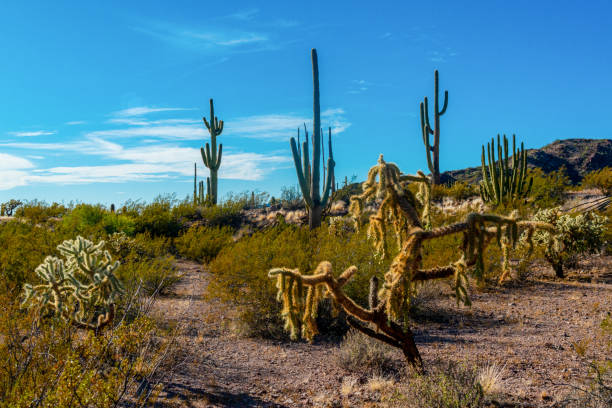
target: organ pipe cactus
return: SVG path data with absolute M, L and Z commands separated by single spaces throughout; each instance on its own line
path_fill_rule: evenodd
M 512 156 L 511 165 L 510 167 L 509 149 L 508 140 L 505 134 L 503 137 L 503 147 L 500 138 L 499 133 L 497 136 L 497 143 L 498 159 L 495 158 L 495 140 L 492 138 L 490 143 L 487 143 L 487 150 L 488 166 L 485 161 L 485 150 L 483 144 L 481 157 L 482 167 L 482 180 L 480 184 L 480 195 L 484 202 L 491 202 L 497 205 L 508 202 L 514 199 L 519 199 L 527 197 L 531 191 L 533 180 L 532 176 L 527 183 L 527 167 L 526 154 L 523 143 L 521 143 L 520 151 L 516 149 L 516 138 L 513 134 Z
M 209 195 L 211 204 L 216 205 L 217 201 L 218 171 L 220 166 L 222 155 L 222 144 L 217 145 L 216 137 L 222 133 L 224 123 L 222 119 L 220 122 L 214 114 L 214 110 L 213 99 L 210 99 L 210 122 L 203 116 L 203 121 L 210 134 L 211 140 L 210 144 L 206 143 L 205 148 L 201 148 L 201 155 L 205 166 L 209 168 L 210 172 L 210 176 L 207 181 Z
M 331 191 L 335 164 L 331 147 L 331 130 L 329 140 L 329 156 L 327 162 L 327 171 L 322 191 L 323 193 L 322 198 L 319 191 L 320 187 L 321 149 L 320 103 L 318 61 L 316 49 L 312 49 L 311 55 L 313 72 L 314 102 L 313 106 L 314 116 L 313 122 L 312 157 L 312 165 L 309 157 L 308 140 L 308 134 L 306 130 L 305 140 L 300 149 L 294 137 L 290 139 L 290 144 L 298 179 L 304 200 L 309 212 L 309 224 L 310 230 L 321 226 L 321 221 L 323 209 L 327 206 Z M 298 130 L 298 141 L 299 139 L 299 128 Z
M 119 262 L 113 261 L 109 252 L 103 249 L 105 242 L 101 241 L 96 244 L 79 236 L 74 240 L 67 240 L 56 247 L 65 260 L 50 256 L 46 257 L 43 263 L 37 267 L 35 271 L 42 283 L 35 285 L 25 284 L 23 307 L 38 309 L 40 316 L 51 315 L 57 316 L 80 328 L 98 331 L 113 321 L 115 310 L 115 302 L 124 292 L 124 288 L 115 275 Z
M 469 305 L 470 301 L 467 289 L 467 274 L 469 267 L 483 268 L 483 253 L 488 244 L 495 238 L 499 244 L 505 236 L 511 246 L 518 240 L 519 230 L 532 230 L 538 228 L 553 229 L 551 225 L 543 222 L 519 221 L 515 218 L 489 214 L 470 213 L 465 221 L 427 231 L 423 226 L 422 215 L 416 211 L 414 195 L 402 184 L 403 180 L 421 183 L 429 183 L 428 178 L 422 173 L 416 176 L 401 176 L 398 167 L 392 163 L 386 163 L 381 155 L 376 166 L 372 167 L 362 187 L 363 194 L 351 197 L 350 213 L 355 217 L 360 217 L 367 204 L 377 200 L 381 201 L 376 213 L 370 217 L 370 230 L 376 252 L 383 251 L 385 242 L 391 233 L 397 238 L 400 250 L 393 260 L 380 286 L 378 276 L 370 279 L 369 307 L 360 306 L 345 293 L 343 288 L 357 272 L 357 267 L 351 266 L 338 276 L 334 275 L 331 263 L 326 261 L 320 263 L 312 274 L 302 274 L 298 269 L 278 268 L 269 270 L 269 277 L 277 279 L 278 298 L 283 304 L 282 313 L 286 328 L 294 339 L 300 335 L 311 342 L 318 331 L 315 320 L 319 300 L 329 296 L 348 316 L 348 321 L 351 326 L 369 336 L 401 349 L 408 363 L 422 370 L 422 361 L 407 319 L 411 297 L 416 293 L 416 285 L 425 281 L 445 278 L 450 279 L 455 289 L 457 301 Z M 462 234 L 464 243 L 457 249 L 458 259 L 450 264 L 427 269 L 421 267 L 422 247 L 429 240 L 434 240 L 453 234 Z
M 448 91 L 444 90 L 444 99 L 442 108 L 439 109 L 439 89 L 438 71 L 434 71 L 434 128 L 431 127 L 429 119 L 429 112 L 428 99 L 426 96 L 420 106 L 420 112 L 421 128 L 423 140 L 426 150 L 426 154 L 428 167 L 432 175 L 432 180 L 435 185 L 440 184 L 439 154 L 440 138 L 440 117 L 445 114 L 448 104 Z M 430 141 L 430 135 L 434 136 L 433 145 Z

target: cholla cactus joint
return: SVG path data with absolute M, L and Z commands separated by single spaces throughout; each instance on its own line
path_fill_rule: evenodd
M 41 315 L 56 315 L 80 328 L 99 330 L 111 323 L 114 317 L 116 300 L 124 293 L 124 288 L 114 273 L 119 265 L 118 261 L 113 262 L 110 253 L 103 249 L 105 243 L 101 240 L 97 245 L 79 235 L 75 240 L 66 240 L 56 248 L 66 261 L 50 255 L 34 270 L 43 283 L 35 285 L 24 284 L 24 300 L 21 307 L 37 308 Z

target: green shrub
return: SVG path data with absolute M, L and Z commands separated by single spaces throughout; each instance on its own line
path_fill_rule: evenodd
M 555 226 L 556 234 L 541 230 L 536 231 L 532 240 L 543 248 L 545 257 L 552 266 L 558 277 L 564 277 L 564 268 L 574 266 L 578 255 L 585 253 L 594 253 L 600 249 L 604 243 L 604 228 L 608 219 L 593 212 L 578 214 L 563 214 L 558 207 L 539 211 L 534 215 L 534 220 L 547 222 Z
M 36 315 L 19 309 L 16 297 L 0 295 L 0 385 L 0 407 L 15 408 L 38 406 L 45 408 L 71 408 L 76 406 L 106 408 L 131 405 L 140 399 L 140 404 L 149 406 L 151 391 L 139 395 L 138 385 L 151 382 L 152 387 L 157 386 L 156 369 L 168 355 L 169 343 L 162 338 L 151 319 L 139 314 L 129 321 L 120 316 L 112 330 L 107 330 L 100 334 L 76 332 L 73 326 L 55 318 L 36 323 Z
M 562 204 L 565 197 L 565 193 L 572 184 L 567 174 L 565 167 L 562 167 L 558 170 L 546 174 L 539 168 L 533 168 L 528 170 L 528 177 L 533 177 L 533 183 L 531 193 L 531 200 L 537 208 L 547 208 L 557 206 Z
M 457 201 L 461 201 L 471 197 L 478 196 L 479 193 L 475 187 L 469 184 L 464 182 L 459 181 L 448 185 L 436 185 L 432 186 L 432 201 L 441 201 L 444 197 L 448 197 L 453 199 Z
M 147 234 L 140 234 L 132 238 L 123 233 L 116 233 L 108 237 L 107 246 L 112 254 L 118 257 L 122 265 L 118 272 L 119 277 L 126 287 L 128 293 L 133 293 L 138 287 L 148 295 L 156 293 L 163 294 L 178 281 L 179 277 L 177 268 L 174 261 L 174 257 L 170 255 L 171 245 L 170 239 L 163 237 L 152 237 Z
M 237 228 L 241 222 L 241 212 L 245 204 L 244 202 L 237 200 L 227 200 L 222 203 L 215 206 L 211 206 L 202 208 L 201 216 L 206 226 L 217 227 L 227 226 Z
M 140 210 L 139 216 L 135 219 L 135 233 L 147 233 L 154 236 L 176 237 L 183 226 L 178 217 L 172 211 L 172 207 L 177 201 L 171 197 L 157 197 L 153 202 L 144 206 Z
M 583 187 L 597 188 L 601 190 L 603 194 L 608 196 L 612 195 L 612 167 L 607 166 L 602 169 L 590 172 L 586 174 L 581 183 Z
M 64 240 L 72 236 L 59 231 L 53 231 L 48 228 L 14 220 L 0 225 L 0 277 L 7 290 L 15 289 L 19 291 L 24 283 L 35 279 L 34 269 L 44 260 L 46 255 L 56 254 L 56 246 Z
M 49 205 L 47 203 L 34 200 L 24 204 L 15 210 L 15 216 L 17 217 L 26 219 L 34 224 L 38 224 L 46 222 L 53 218 L 57 218 L 62 216 L 67 213 L 68 209 L 63 205 L 56 203 Z
M 211 277 L 206 296 L 210 298 L 218 298 L 225 302 L 230 302 L 237 308 L 243 332 L 248 335 L 271 337 L 285 337 L 282 327 L 280 315 L 280 305 L 276 299 L 276 288 L 267 275 L 269 268 L 283 264 L 310 274 L 322 260 L 327 260 L 331 262 L 336 273 L 340 273 L 351 265 L 356 265 L 359 270 L 355 277 L 345 286 L 345 292 L 362 305 L 367 304 L 368 280 L 372 275 L 386 270 L 386 264 L 381 260 L 373 259 L 371 247 L 367 240 L 365 231 L 352 234 L 340 234 L 332 233 L 324 226 L 312 232 L 307 229 L 285 224 L 280 224 L 270 229 L 257 232 L 241 239 L 234 244 L 223 248 L 216 258 L 210 263 Z M 331 310 L 319 309 L 320 330 L 324 331 L 337 326 L 337 319 L 330 316 Z
M 193 226 L 173 241 L 179 254 L 184 257 L 202 262 L 208 263 L 212 261 L 223 248 L 233 243 L 232 237 L 233 229 L 226 227 L 215 227 Z
M 384 395 L 383 398 L 388 401 L 388 406 L 395 407 L 428 408 L 432 407 L 445 408 L 476 408 L 485 406 L 484 392 L 478 382 L 478 371 L 474 368 L 469 368 L 464 365 L 455 363 L 438 361 L 432 364 L 427 374 L 411 373 L 407 383 L 393 390 L 392 395 Z

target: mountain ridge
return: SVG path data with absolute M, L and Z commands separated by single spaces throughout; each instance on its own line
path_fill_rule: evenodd
M 527 149 L 527 161 L 528 167 L 539 167 L 546 174 L 565 166 L 569 179 L 575 184 L 579 183 L 586 173 L 612 165 L 612 139 L 589 139 L 573 138 L 556 140 L 538 149 Z M 443 172 L 441 176 L 441 182 L 445 184 L 461 181 L 471 183 L 476 183 L 481 180 L 481 166 Z

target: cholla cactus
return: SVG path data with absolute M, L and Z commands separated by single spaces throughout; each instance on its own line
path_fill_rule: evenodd
M 495 215 L 471 213 L 464 222 L 429 230 L 424 228 L 421 217 L 415 209 L 415 199 L 408 189 L 404 188 L 400 180 L 414 181 L 429 184 L 428 178 L 422 173 L 416 176 L 401 176 L 398 167 L 392 163 L 386 163 L 381 155 L 376 166 L 372 167 L 364 184 L 362 195 L 351 197 L 351 213 L 358 218 L 368 202 L 382 200 L 377 212 L 371 216 L 369 229 L 377 252 L 386 252 L 385 243 L 389 233 L 395 234 L 400 250 L 385 275 L 380 290 L 378 278 L 370 279 L 369 307 L 365 308 L 357 304 L 344 293 L 343 287 L 358 270 L 355 266 L 348 267 L 338 278 L 332 274 L 332 264 L 322 261 L 311 275 L 302 275 L 298 269 L 276 268 L 269 271 L 269 276 L 277 279 L 278 297 L 283 303 L 283 317 L 292 338 L 297 338 L 300 328 L 303 337 L 310 341 L 317 333 L 315 319 L 318 301 L 325 296 L 329 296 L 347 313 L 349 324 L 363 333 L 401 349 L 408 363 L 422 368 L 422 361 L 411 331 L 406 323 L 410 299 L 414 295 L 416 285 L 428 280 L 449 278 L 453 280 L 458 302 L 470 305 L 467 289 L 467 270 L 475 266 L 477 270 L 483 271 L 483 252 L 492 239 L 497 238 L 498 243 L 513 247 L 518 240 L 519 229 L 553 228 L 545 222 L 519 221 L 515 218 Z M 463 233 L 463 245 L 458 250 L 461 254 L 458 260 L 448 265 L 429 269 L 421 269 L 421 248 L 426 241 L 458 233 Z
M 546 222 L 555 225 L 555 232 L 545 231 L 537 231 L 533 236 L 533 241 L 543 247 L 545 257 L 552 266 L 557 276 L 563 279 L 564 275 L 564 267 L 573 265 L 577 255 L 581 253 L 594 253 L 604 244 L 604 234 L 607 217 L 599 215 L 593 212 L 589 212 L 578 214 L 563 214 L 559 207 L 537 211 L 533 220 Z
M 23 307 L 37 308 L 41 315 L 56 315 L 80 328 L 92 329 L 97 331 L 112 322 L 114 315 L 116 299 L 124 292 L 124 288 L 114 274 L 119 265 L 118 261 L 113 262 L 110 253 L 103 249 L 105 243 L 101 240 L 97 245 L 79 236 L 74 240 L 67 240 L 56 247 L 65 260 L 50 256 L 46 257 L 43 263 L 36 268 L 35 272 L 43 282 L 37 285 L 25 284 Z

